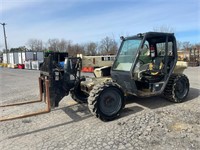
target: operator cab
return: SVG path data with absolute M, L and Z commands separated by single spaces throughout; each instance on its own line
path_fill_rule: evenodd
M 112 68 L 111 73 L 112 78 L 119 84 L 123 87 L 126 92 L 132 94 L 139 96 L 148 96 L 155 95 L 162 92 L 169 77 L 175 66 L 177 60 L 176 47 L 176 41 L 173 33 L 169 33 L 148 32 L 143 34 L 139 34 L 135 36 L 124 38 L 122 42 L 117 56 Z

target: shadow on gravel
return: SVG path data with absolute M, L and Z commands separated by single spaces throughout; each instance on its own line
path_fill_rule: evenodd
M 191 87 L 187 98 L 186 101 L 189 101 L 194 99 L 200 96 L 200 89 L 192 88 Z
M 127 101 L 127 105 L 134 103 L 135 103 L 147 108 L 154 109 L 169 106 L 167 105 L 171 105 L 175 103 L 170 102 L 167 100 L 161 97 L 162 96 L 158 97 L 158 96 L 146 98 L 140 98 L 133 96 L 132 96 L 128 98 Z
M 89 110 L 87 106 L 87 104 L 77 104 L 73 105 L 69 107 L 64 107 L 60 109 L 63 110 L 74 122 L 78 121 L 83 120 L 83 118 L 85 119 L 85 116 L 89 116 L 87 117 L 86 118 L 93 116 L 92 115 Z
M 23 136 L 28 135 L 30 134 L 39 132 L 44 131 L 55 128 L 62 126 L 64 126 L 72 123 L 77 122 L 84 120 L 93 116 L 89 111 L 86 105 L 75 104 L 75 105 L 65 107 L 59 109 L 61 109 L 62 110 L 73 120 L 66 122 L 54 125 L 44 128 L 28 132 L 20 134 L 14 135 L 7 138 L 10 139 Z M 58 109 L 56 109 L 53 111 L 60 110 Z
M 140 105 L 151 109 L 155 109 L 165 107 L 170 105 L 174 105 L 175 103 L 169 101 L 161 96 L 158 96 L 146 98 L 140 98 L 133 96 L 131 96 L 127 98 L 127 105 L 129 104 L 136 103 Z M 200 90 L 195 88 L 190 88 L 190 90 L 188 94 L 187 98 L 183 103 L 194 99 L 198 97 L 199 97 L 200 93 Z
M 131 107 L 126 107 L 123 109 L 121 114 L 120 117 L 121 118 L 134 114 L 139 112 L 145 109 L 139 106 L 133 106 Z

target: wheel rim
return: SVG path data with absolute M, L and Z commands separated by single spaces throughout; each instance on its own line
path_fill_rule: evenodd
M 177 81 L 175 88 L 175 93 L 178 98 L 181 99 L 185 98 L 186 94 L 187 95 L 188 90 L 187 81 L 185 79 L 181 79 Z
M 112 88 L 109 88 L 107 89 L 101 94 L 99 103 L 100 105 L 99 104 L 100 108 L 100 111 L 104 114 L 108 116 L 111 116 L 117 113 L 121 108 L 122 102 L 122 98 L 120 94 L 116 89 Z

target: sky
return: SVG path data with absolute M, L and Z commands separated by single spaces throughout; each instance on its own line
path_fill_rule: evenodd
M 84 43 L 93 41 L 97 42 L 107 36 L 114 38 L 118 40 L 120 36 L 129 36 L 144 32 L 153 31 L 153 29 L 164 26 L 173 30 L 178 41 L 188 41 L 193 44 L 200 42 L 200 0 L 0 0 L 0 23 L 6 23 L 6 29 L 8 48 L 18 47 L 26 45 L 29 39 L 39 39 L 45 42 L 49 39 L 56 38 L 70 40 L 74 43 Z M 1 26 L 0 31 L 0 50 L 4 48 L 3 28 Z

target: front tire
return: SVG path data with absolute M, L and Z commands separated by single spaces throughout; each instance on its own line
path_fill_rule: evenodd
M 124 107 L 125 106 L 124 95 L 122 91 L 119 86 L 115 83 L 111 82 L 104 82 L 106 83 L 99 84 L 93 87 L 93 88 L 88 99 L 88 106 L 91 113 L 95 115 L 95 116 L 103 121 L 109 121 L 113 120 L 119 116 L 121 111 Z
M 164 91 L 164 95 L 166 99 L 167 98 L 170 101 L 177 103 L 183 102 L 183 100 L 187 97 L 189 90 L 189 81 L 186 75 L 182 74 L 172 74 L 170 77 L 169 81 L 168 82 Z

